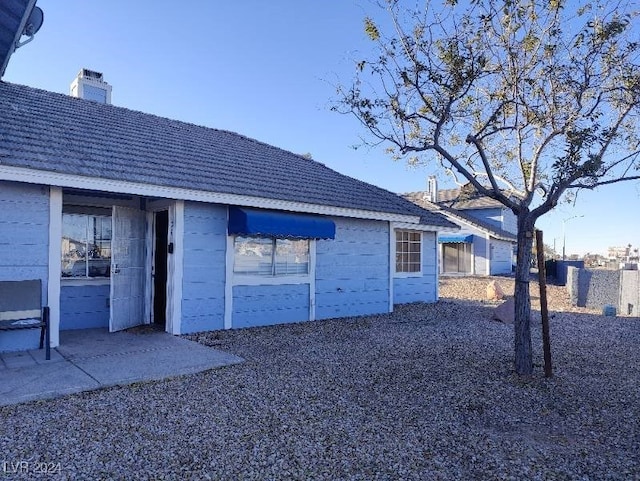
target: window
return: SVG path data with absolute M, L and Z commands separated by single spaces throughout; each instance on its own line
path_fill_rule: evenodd
M 468 274 L 472 272 L 471 265 L 471 244 L 467 243 L 443 243 L 443 272 L 448 273 L 466 273 Z
M 67 278 L 102 278 L 110 276 L 111 256 L 111 217 L 79 214 L 68 214 L 64 213 L 62 219 L 62 257 L 61 276 Z
M 297 240 L 266 238 L 246 237 L 239 236 L 234 238 L 234 273 L 244 275 L 272 277 L 281 276 L 304 275 L 309 274 L 309 240 Z
M 396 230 L 396 273 L 420 273 L 422 269 L 421 256 L 421 233 L 412 231 L 402 230 Z

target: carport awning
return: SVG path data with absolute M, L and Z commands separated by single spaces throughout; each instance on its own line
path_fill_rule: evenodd
M 438 237 L 438 243 L 473 243 L 473 234 L 459 234 L 457 235 L 447 235 Z
M 289 213 L 252 209 L 230 206 L 229 211 L 228 232 L 232 235 L 255 236 L 295 239 L 335 239 L 335 223 L 326 217 L 312 215 Z

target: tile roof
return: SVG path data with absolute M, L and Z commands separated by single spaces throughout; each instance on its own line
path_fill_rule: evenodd
M 105 179 L 126 180 L 138 183 L 258 197 L 395 214 L 420 216 L 423 224 L 456 228 L 453 224 L 440 214 L 422 209 L 398 195 L 375 186 L 341 174 L 313 160 L 232 132 L 204 127 L 126 109 L 0 81 L 0 164 Z
M 441 212 L 451 218 L 454 222 L 458 219 L 474 226 L 486 232 L 491 236 L 499 240 L 503 240 L 513 242 L 517 242 L 517 237 L 512 233 L 475 217 L 463 211 L 452 208 L 442 204 L 436 204 L 428 201 L 425 197 L 425 192 L 411 192 L 403 195 L 406 199 L 428 210 L 435 212 Z
M 438 190 L 438 204 L 442 204 L 457 210 L 464 210 L 490 208 L 502 208 L 503 204 L 499 201 L 480 194 L 474 189 L 464 188 L 468 186 L 464 186 L 463 188 L 445 189 Z

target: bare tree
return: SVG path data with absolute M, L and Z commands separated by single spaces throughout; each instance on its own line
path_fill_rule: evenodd
M 553 209 L 564 196 L 579 189 L 589 189 L 626 180 L 639 179 L 640 42 L 632 20 L 638 15 L 625 2 L 567 2 L 563 0 L 473 0 L 461 7 L 456 0 L 444 0 L 440 5 L 427 0 L 420 8 L 406 9 L 400 0 L 388 0 L 379 5 L 388 13 L 380 22 L 365 18 L 365 31 L 375 46 L 375 57 L 358 61 L 353 84 L 338 89 L 339 98 L 335 110 L 354 114 L 372 135 L 367 142 L 386 145 L 390 154 L 414 164 L 437 161 L 451 175 L 472 184 L 479 193 L 498 200 L 517 215 L 518 225 L 515 300 L 515 369 L 523 376 L 533 372 L 530 322 L 529 267 L 536 219 Z

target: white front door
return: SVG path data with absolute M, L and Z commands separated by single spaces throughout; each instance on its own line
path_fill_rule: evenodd
M 123 207 L 114 206 L 112 214 L 112 248 L 110 302 L 110 333 L 136 326 L 144 323 L 145 301 L 145 240 L 146 212 Z

